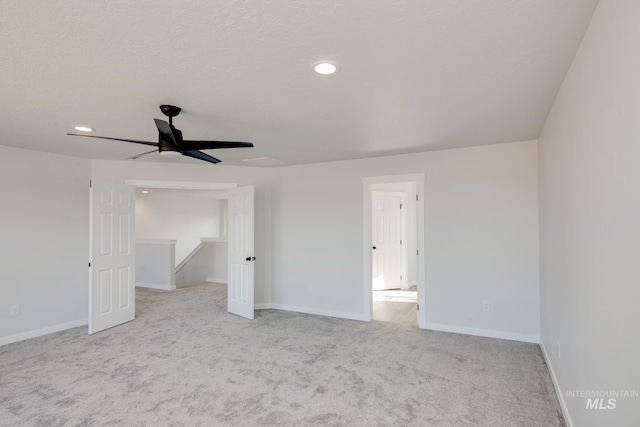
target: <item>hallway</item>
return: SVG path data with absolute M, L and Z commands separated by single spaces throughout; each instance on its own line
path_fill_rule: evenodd
M 373 290 L 373 320 L 396 323 L 418 328 L 417 317 L 417 294 L 416 285 L 408 289 L 378 290 Z

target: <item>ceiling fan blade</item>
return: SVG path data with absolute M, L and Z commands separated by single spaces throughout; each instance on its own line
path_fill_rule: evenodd
M 160 134 L 165 140 L 171 142 L 176 148 L 177 146 L 176 139 L 170 125 L 166 122 L 158 119 L 153 119 Z
M 158 150 L 154 150 L 156 149 L 153 150 L 139 154 L 136 155 L 128 158 L 125 160 L 134 160 L 145 155 L 158 152 Z
M 229 148 L 238 148 L 245 147 L 249 148 L 254 146 L 253 143 L 247 142 L 216 141 L 206 141 L 188 140 L 184 140 L 181 144 L 180 148 L 186 150 L 218 149 Z
M 220 160 L 216 158 L 204 153 L 197 150 L 185 150 L 187 151 L 183 151 L 183 155 L 186 156 L 202 160 L 213 163 L 215 164 L 220 162 Z
M 67 133 L 67 135 L 72 136 L 77 136 L 93 138 L 112 140 L 128 142 L 141 144 L 155 146 L 160 145 L 156 142 L 143 141 L 117 138 L 88 135 L 79 134 Z

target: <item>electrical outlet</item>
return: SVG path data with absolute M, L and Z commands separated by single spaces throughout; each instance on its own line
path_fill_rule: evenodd
M 490 311 L 490 308 L 489 301 L 485 300 L 484 302 L 483 300 L 483 310 L 486 311 Z
M 556 346 L 557 353 L 557 357 L 559 361 L 561 358 L 561 349 L 560 344 L 561 343 L 557 342 L 557 348 Z
M 14 305 L 10 307 L 10 316 L 18 316 L 20 313 L 20 309 L 19 305 Z

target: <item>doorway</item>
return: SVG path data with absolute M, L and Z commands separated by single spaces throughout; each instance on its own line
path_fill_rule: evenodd
M 363 210 L 365 265 L 364 286 L 365 320 L 377 320 L 394 322 L 424 328 L 426 321 L 424 310 L 420 310 L 421 305 L 424 309 L 425 289 L 424 229 L 424 174 L 403 175 L 363 178 L 364 212 Z
M 254 263 L 256 259 L 254 251 L 254 186 L 248 186 L 238 187 L 236 183 L 192 182 L 126 180 L 125 183 L 141 187 L 181 191 L 207 191 L 215 193 L 224 193 L 224 197 L 218 194 L 217 198 L 225 198 L 227 201 L 225 221 L 220 226 L 226 237 L 228 254 L 227 263 L 228 312 L 250 319 L 254 318 Z
M 417 327 L 417 267 L 414 257 L 409 257 L 408 253 L 415 253 L 417 236 L 416 230 L 415 201 L 415 183 L 410 183 L 372 184 L 372 294 L 373 298 L 372 313 L 372 320 L 396 323 Z M 382 189 L 395 191 L 378 191 Z
M 89 333 L 92 334 L 135 319 L 135 207 L 135 187 L 187 190 L 226 190 L 230 200 L 235 200 L 238 195 L 240 202 L 228 205 L 230 212 L 237 212 L 236 218 L 230 218 L 230 222 L 235 226 L 229 226 L 229 269 L 231 273 L 228 282 L 228 312 L 253 319 L 254 299 L 254 256 L 253 252 L 254 190 L 252 186 L 238 188 L 237 184 L 163 181 L 125 180 L 125 184 L 103 183 L 92 181 L 90 197 L 90 237 L 89 266 L 90 272 L 89 295 Z M 174 263 L 174 255 L 171 253 L 168 264 Z M 242 242 L 241 247 L 236 248 L 232 242 Z M 237 262 L 230 262 L 235 257 L 242 260 Z M 242 274 L 232 274 L 236 269 Z

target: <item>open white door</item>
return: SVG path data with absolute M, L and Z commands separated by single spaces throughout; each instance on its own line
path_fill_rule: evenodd
M 372 290 L 397 289 L 402 287 L 403 274 L 402 261 L 402 218 L 401 213 L 402 193 L 382 192 L 373 192 L 372 199 L 372 248 L 373 252 L 372 261 L 373 274 L 372 279 Z
M 135 316 L 135 187 L 126 185 L 92 181 L 90 196 L 90 274 L 89 303 L 89 335 L 121 324 L 133 320 Z
M 254 252 L 254 186 L 247 186 L 228 190 L 229 195 L 228 206 L 228 312 L 250 319 L 254 319 L 254 263 L 255 259 Z

